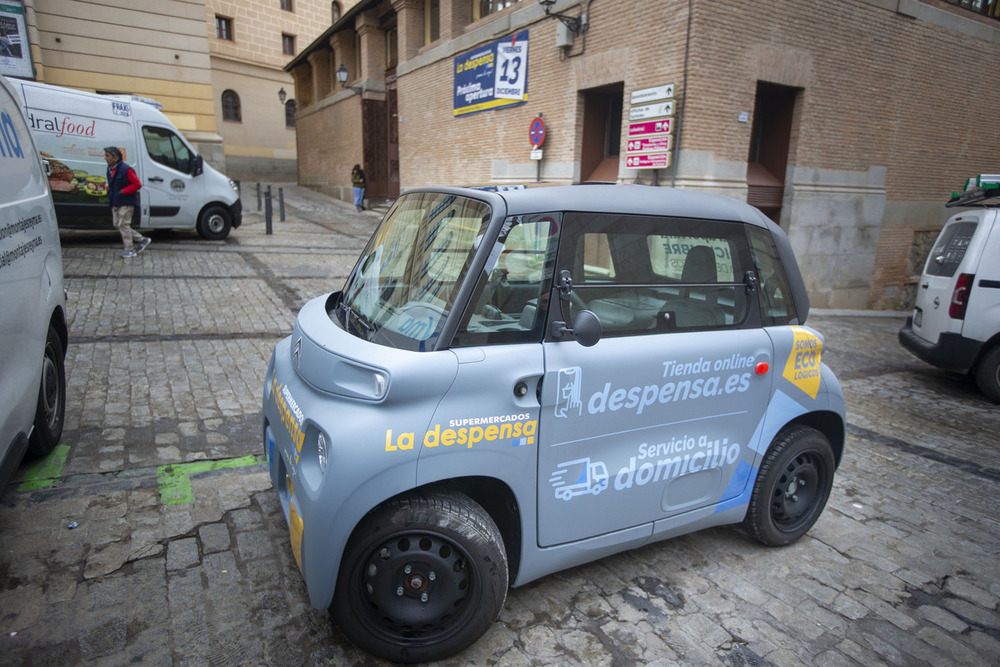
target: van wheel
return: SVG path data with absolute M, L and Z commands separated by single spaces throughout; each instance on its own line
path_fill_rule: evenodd
M 45 344 L 40 385 L 33 430 L 27 452 L 29 457 L 40 457 L 49 454 L 61 438 L 64 423 L 66 394 L 66 381 L 64 355 L 62 343 L 55 329 L 50 324 Z
M 207 208 L 202 212 L 197 223 L 197 231 L 204 239 L 211 240 L 222 240 L 228 237 L 231 229 L 232 220 L 229 211 L 222 206 L 214 205 Z
M 995 345 L 982 359 L 978 365 L 976 372 L 976 378 L 977 384 L 982 392 L 993 402 L 1000 403 L 1000 345 Z
M 824 509 L 832 487 L 835 465 L 832 449 L 828 439 L 817 430 L 804 426 L 797 426 L 780 433 L 771 444 L 760 467 L 744 522 L 745 527 L 755 539 L 768 546 L 782 546 L 797 540 L 812 527 Z
M 331 609 L 337 626 L 356 644 L 372 654 L 393 662 L 429 662 L 452 655 L 475 642 L 494 623 L 504 603 L 508 582 L 507 560 L 499 530 L 488 514 L 469 497 L 456 493 L 407 496 L 387 503 L 371 512 L 356 529 L 345 552 Z

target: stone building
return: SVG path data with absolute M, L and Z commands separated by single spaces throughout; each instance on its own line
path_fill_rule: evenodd
M 369 196 L 392 198 L 402 189 L 424 185 L 568 184 L 595 181 L 670 186 L 719 193 L 755 204 L 789 231 L 815 306 L 831 308 L 907 308 L 927 241 L 947 218 L 943 203 L 971 174 L 1000 171 L 1000 125 L 995 120 L 1000 91 L 987 83 L 1000 57 L 1000 11 L 997 0 L 840 0 L 824 3 L 782 0 L 719 4 L 705 0 L 361 0 L 285 66 L 295 79 L 299 183 L 348 198 L 350 166 L 362 162 L 369 176 Z
M 118 3 L 107 0 L 4 0 L 0 9 L 0 24 L 22 20 L 26 31 L 21 36 L 31 56 L 25 67 L 9 74 L 61 86 L 97 92 L 134 94 L 158 100 L 167 116 L 209 162 L 233 178 L 295 179 L 296 151 L 294 120 L 295 101 L 292 79 L 282 67 L 357 0 L 160 0 L 144 3 Z M 278 99 L 283 89 L 287 98 Z

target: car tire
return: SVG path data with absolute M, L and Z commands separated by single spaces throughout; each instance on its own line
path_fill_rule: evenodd
M 223 240 L 228 237 L 232 224 L 232 217 L 229 211 L 225 208 L 218 205 L 206 207 L 199 217 L 197 224 L 197 231 L 200 236 L 207 240 Z
M 42 371 L 33 430 L 29 442 L 27 453 L 28 457 L 41 457 L 49 454 L 59 441 L 63 430 L 66 400 L 66 378 L 64 352 L 61 339 L 55 329 L 50 324 L 47 335 L 43 355 Z
M 334 620 L 347 637 L 367 652 L 393 662 L 422 662 L 440 659 L 454 654 L 475 642 L 495 621 L 503 605 L 508 587 L 508 566 L 502 539 L 496 524 L 480 506 L 465 495 L 454 493 L 410 495 L 387 503 L 372 511 L 356 530 L 345 551 L 331 608 Z
M 832 448 L 828 439 L 817 430 L 804 426 L 796 426 L 778 434 L 765 455 L 756 480 L 743 525 L 755 539 L 768 546 L 783 546 L 797 540 L 812 527 L 824 509 L 832 488 L 835 466 Z
M 992 401 L 996 403 L 1000 403 L 1000 345 L 996 345 L 986 353 L 980 361 L 977 367 L 975 376 L 977 384 L 981 391 Z

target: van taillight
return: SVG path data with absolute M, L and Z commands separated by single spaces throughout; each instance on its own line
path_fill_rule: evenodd
M 951 300 L 949 311 L 949 316 L 954 319 L 964 320 L 970 292 L 974 282 L 974 274 L 963 273 L 959 275 L 956 284 Z

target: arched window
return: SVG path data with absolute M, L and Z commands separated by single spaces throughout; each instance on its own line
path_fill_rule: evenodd
M 294 99 L 289 99 L 285 104 L 285 120 L 286 128 L 294 128 L 295 124 L 296 104 Z
M 341 18 L 342 12 L 340 3 L 336 1 L 331 3 L 332 23 L 335 23 Z
M 233 90 L 227 90 L 222 93 L 222 98 L 221 96 L 223 119 L 225 121 L 238 122 L 242 122 L 241 111 L 241 105 L 239 97 Z

